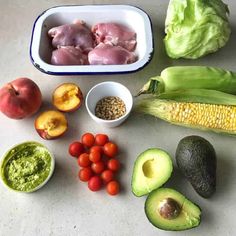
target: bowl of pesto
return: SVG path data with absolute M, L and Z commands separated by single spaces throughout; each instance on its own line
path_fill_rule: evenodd
M 27 192 L 25 193 L 33 192 L 44 186 L 48 181 L 52 175 L 54 171 L 55 164 L 55 160 L 53 154 L 43 145 L 37 142 L 31 141 L 21 143 L 13 147 L 7 151 L 1 160 L 0 167 L 0 173 L 3 184 L 12 190 L 20 192 Z

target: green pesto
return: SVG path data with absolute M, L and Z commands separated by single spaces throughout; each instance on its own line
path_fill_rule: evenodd
M 51 166 L 51 156 L 48 150 L 42 145 L 36 142 L 27 142 L 19 145 L 11 149 L 5 156 L 1 166 L 1 176 L 4 182 L 11 188 L 18 191 L 29 192 L 33 190 L 38 186 L 44 182 L 50 174 Z

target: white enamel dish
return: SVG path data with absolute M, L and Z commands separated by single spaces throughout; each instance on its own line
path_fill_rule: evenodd
M 123 73 L 134 72 L 140 70 L 150 62 L 153 52 L 153 39 L 151 21 L 147 14 L 142 10 L 136 7 L 128 5 L 87 5 L 83 6 L 59 6 L 51 8 L 45 11 L 35 20 L 32 32 L 30 48 L 30 57 L 34 66 L 44 73 L 56 75 L 71 75 L 102 74 Z M 132 64 L 124 65 L 72 65 L 59 66 L 50 64 L 50 60 L 52 51 L 51 40 L 47 34 L 48 30 L 56 26 L 72 23 L 76 18 L 85 21 L 88 26 L 91 27 L 98 23 L 102 23 L 113 22 L 123 24 L 129 27 L 135 31 L 137 35 L 137 44 L 135 52 L 138 56 L 138 60 Z

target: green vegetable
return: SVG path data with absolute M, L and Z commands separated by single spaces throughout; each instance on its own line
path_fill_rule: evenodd
M 223 105 L 202 103 L 178 102 L 173 100 L 165 99 L 159 99 L 155 97 L 150 97 L 140 101 L 136 105 L 136 111 L 141 112 L 152 115 L 164 120 L 177 125 L 186 126 L 192 128 L 196 128 L 204 130 L 208 130 L 221 133 L 225 133 L 229 134 L 236 135 L 236 106 L 230 105 Z
M 147 82 L 139 92 L 138 95 L 143 94 L 150 94 L 148 93 L 159 95 L 160 93 L 179 90 L 194 89 L 205 89 L 216 90 L 231 94 L 236 94 L 236 73 L 218 68 L 201 66 L 177 66 L 173 67 L 169 67 L 163 70 L 160 75 L 152 78 Z
M 132 179 L 132 191 L 134 195 L 139 197 L 149 193 L 154 189 L 158 188 L 164 184 L 170 177 L 172 173 L 173 167 L 172 160 L 168 153 L 160 149 L 156 148 L 150 148 L 141 153 L 137 158 L 134 165 Z
M 177 165 L 182 173 L 190 182 L 193 187 L 199 195 L 205 198 L 209 198 L 215 192 L 216 188 L 216 155 L 213 145 L 205 139 L 199 136 L 187 136 L 180 140 L 179 144 L 178 144 L 175 157 L 176 157 L 176 161 Z
M 191 89 L 187 90 L 183 90 L 173 91 L 162 93 L 156 98 L 161 99 L 165 99 L 172 100 L 180 102 L 187 102 L 204 103 L 208 104 L 227 105 L 235 105 L 236 107 L 236 96 L 234 95 L 214 90 L 200 89 Z
M 184 58 L 195 59 L 205 55 L 216 51 L 225 45 L 229 39 L 231 31 L 227 15 L 229 12 L 227 5 L 220 0 L 170 0 L 167 12 L 165 27 L 166 36 L 164 40 L 167 54 L 172 58 Z
M 201 209 L 195 204 L 189 200 L 183 195 L 177 191 L 173 189 L 167 188 L 160 188 L 151 192 L 148 196 L 145 203 L 145 213 L 149 221 L 156 227 L 160 229 L 172 231 L 177 231 L 190 229 L 196 227 L 200 224 L 201 220 Z

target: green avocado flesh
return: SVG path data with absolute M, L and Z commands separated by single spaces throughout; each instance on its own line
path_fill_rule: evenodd
M 1 176 L 5 184 L 11 188 L 18 191 L 29 192 L 33 190 L 38 186 L 44 182 L 50 174 L 51 166 L 51 156 L 48 150 L 42 145 L 38 143 L 34 142 L 27 142 L 19 145 L 11 149 L 4 157 L 3 161 L 1 165 Z
M 160 229 L 172 231 L 177 231 L 184 230 L 196 227 L 200 224 L 201 218 L 201 209 L 196 205 L 186 198 L 180 193 L 172 189 L 166 188 L 160 188 L 151 192 L 148 196 L 145 203 L 145 213 L 149 221 L 156 227 Z M 160 215 L 160 205 L 164 200 L 169 198 L 175 200 L 180 207 L 179 209 L 179 213 L 175 218 L 171 219 L 167 219 Z
M 132 179 L 132 191 L 137 197 L 142 196 L 147 194 L 153 190 L 161 186 L 170 178 L 173 168 L 172 160 L 168 153 L 160 149 L 154 148 L 145 151 L 139 155 L 134 164 L 133 174 Z

